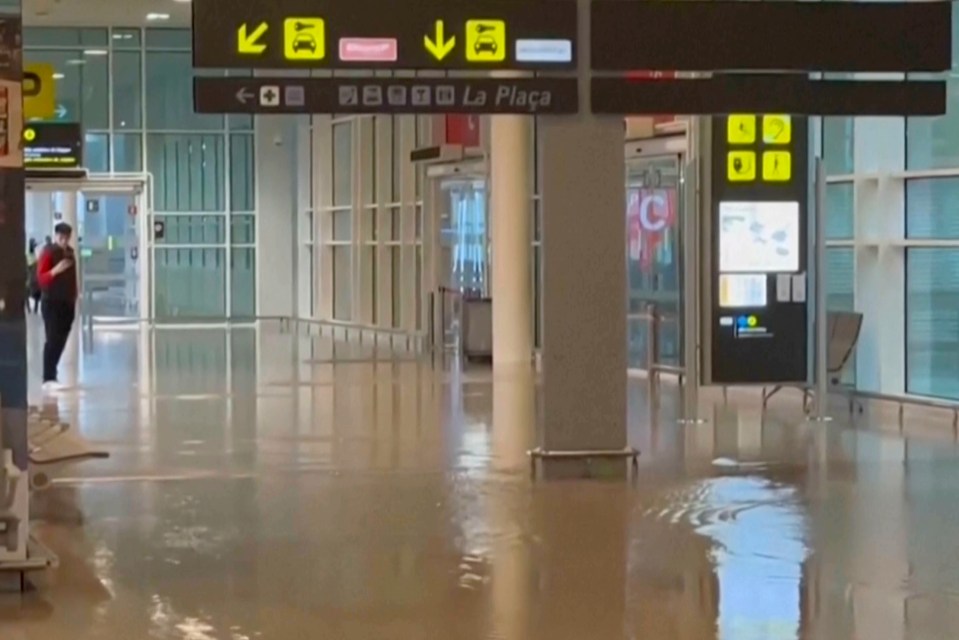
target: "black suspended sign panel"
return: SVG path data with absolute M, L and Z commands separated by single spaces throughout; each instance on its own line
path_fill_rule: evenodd
M 75 169 L 82 166 L 82 149 L 83 137 L 80 123 L 30 122 L 25 125 L 23 132 L 24 165 L 25 169 Z
M 711 78 L 634 80 L 615 77 L 594 77 L 591 82 L 592 109 L 595 114 L 653 114 L 672 113 L 705 115 L 744 112 L 774 112 L 830 116 L 864 115 L 880 116 L 893 115 L 931 116 L 944 114 L 946 107 L 946 84 L 941 81 L 810 80 L 805 74 L 763 75 L 759 74 L 716 75 Z
M 506 79 L 476 78 L 382 78 L 360 77 L 316 78 L 217 78 L 199 77 L 194 79 L 194 106 L 197 113 L 356 114 L 477 113 L 542 115 L 571 114 L 578 111 L 578 91 L 576 78 L 528 78 Z
M 951 68 L 952 2 L 748 2 L 724 0 L 645 1 L 595 0 L 591 6 L 591 65 L 596 70 L 625 71 L 637 69 L 699 71 L 714 70 L 876 72 L 938 72 Z
M 399 3 L 373 0 L 193 0 L 193 46 L 195 68 L 323 68 L 492 69 L 575 69 L 577 13 L 575 0 L 478 0 L 474 2 L 427 0 Z

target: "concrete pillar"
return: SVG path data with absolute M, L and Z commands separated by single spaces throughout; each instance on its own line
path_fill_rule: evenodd
M 13 464 L 19 469 L 20 478 L 13 490 L 12 503 L 0 505 L 0 562 L 25 559 L 28 528 L 28 503 L 26 423 L 27 407 L 27 365 L 25 303 L 26 262 L 25 257 L 25 190 L 22 152 L 16 142 L 21 139 L 23 122 L 21 88 L 22 82 L 19 3 L 0 2 L 0 21 L 3 25 L 3 41 L 0 45 L 8 52 L 9 65 L 0 72 L 0 86 L 7 97 L 6 144 L 0 150 L 0 255 L 0 409 L 0 463 L 5 467 L 0 474 L 3 484 L 0 489 L 5 497 L 11 488 L 9 471 L 4 450 L 10 451 Z M 12 581 L 7 573 L 0 576 L 0 590 L 21 588 L 19 575 Z
M 294 272 L 296 207 L 296 118 L 289 116 L 256 116 L 254 131 L 256 198 L 256 314 L 260 317 L 291 317 L 294 313 Z
M 490 170 L 491 290 L 493 300 L 493 362 L 496 367 L 526 365 L 531 362 L 533 347 L 533 295 L 531 270 L 532 248 L 532 184 L 529 158 L 531 118 L 527 116 L 504 115 L 491 117 L 490 145 L 491 149 Z
M 543 428 L 539 437 L 541 447 L 549 451 L 622 450 L 626 445 L 627 382 L 626 281 L 625 168 L 622 118 L 597 117 L 591 113 L 588 74 L 590 64 L 588 46 L 579 49 L 580 114 L 566 117 L 542 117 L 537 124 L 542 216 L 542 317 Z M 625 462 L 609 463 L 586 458 L 547 460 L 543 468 L 548 477 L 618 476 L 626 472 Z M 579 42 L 588 42 L 590 23 L 589 0 L 579 0 Z

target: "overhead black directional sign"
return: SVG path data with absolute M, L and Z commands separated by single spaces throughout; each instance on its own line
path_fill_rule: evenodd
M 944 114 L 946 110 L 946 83 L 939 81 L 810 80 L 806 74 L 763 75 L 759 74 L 718 74 L 708 78 L 637 81 L 614 77 L 593 77 L 591 85 L 593 113 L 622 114 L 660 114 L 664 113 L 713 114 L 748 112 L 779 112 L 814 115 L 931 116 Z
M 196 77 L 194 81 L 194 102 L 197 113 L 255 113 L 259 114 L 320 113 L 356 114 L 371 113 L 411 114 L 416 113 L 453 113 L 550 115 L 575 113 L 578 108 L 578 91 L 576 78 L 528 78 L 506 79 L 478 78 L 371 78 L 349 77 L 327 78 L 224 78 Z
M 577 18 L 576 0 L 478 0 L 474 3 L 451 0 L 421 0 L 397 3 L 379 0 L 193 0 L 193 46 L 195 68 L 363 68 L 380 67 L 416 69 L 571 69 L 575 67 Z
M 596 0 L 591 4 L 591 65 L 596 70 L 623 71 L 638 69 L 696 71 L 726 70 L 870 72 L 934 72 L 948 70 L 951 65 L 952 2 L 795 2 L 748 2 L 724 0 L 687 0 L 683 2 Z

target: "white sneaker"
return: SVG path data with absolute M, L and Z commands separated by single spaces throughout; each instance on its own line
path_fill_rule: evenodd
M 56 381 L 48 381 L 42 384 L 42 389 L 44 393 L 52 394 L 59 392 L 65 389 L 66 387 L 60 383 Z

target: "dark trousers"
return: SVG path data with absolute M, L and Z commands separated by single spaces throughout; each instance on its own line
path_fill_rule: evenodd
M 71 331 L 75 316 L 75 303 L 71 301 L 51 300 L 42 300 L 42 314 L 44 322 L 46 339 L 44 347 L 43 360 L 43 382 L 57 381 L 57 368 Z

